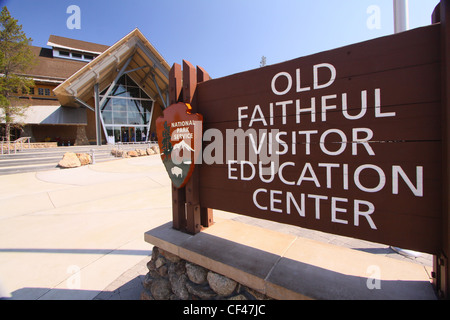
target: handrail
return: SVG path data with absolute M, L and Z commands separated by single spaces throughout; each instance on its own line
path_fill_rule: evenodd
M 27 142 L 30 149 L 31 137 L 22 137 L 13 141 L 12 143 L 14 146 L 14 154 L 18 153 L 17 152 L 17 145 L 21 144 L 20 145 L 20 151 L 23 151 L 23 144 Z M 0 154 L 3 155 L 4 153 L 4 145 L 8 146 L 7 147 L 7 153 L 10 154 L 11 154 L 11 142 L 6 142 L 6 143 L 2 140 L 0 143 Z

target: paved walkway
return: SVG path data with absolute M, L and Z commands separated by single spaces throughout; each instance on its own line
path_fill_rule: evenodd
M 70 299 L 134 300 L 140 298 L 143 279 L 147 271 L 146 265 L 152 248 L 144 239 L 144 232 L 171 221 L 171 202 L 170 181 L 158 155 L 105 162 L 74 169 L 56 170 L 0 176 L 0 294 L 15 299 L 41 299 L 45 300 Z M 399 259 L 404 259 L 431 266 L 431 256 L 407 257 L 398 254 L 388 246 L 306 230 L 299 228 L 218 211 L 214 215 L 292 234 Z
M 1 176 L 0 181 L 0 281 L 5 292 L 12 294 L 12 299 L 92 299 L 111 285 L 116 280 L 151 254 L 151 247 L 143 239 L 144 232 L 169 221 L 171 199 L 170 182 L 158 155 L 136 158 L 116 160 L 73 169 L 57 170 Z

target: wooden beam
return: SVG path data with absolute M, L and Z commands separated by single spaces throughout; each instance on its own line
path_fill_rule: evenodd
M 140 70 L 151 66 L 147 65 L 144 65 L 146 66 L 143 66 L 129 70 L 123 73 L 123 74 L 127 74 Z
M 212 208 L 202 207 L 199 205 L 200 209 L 200 213 L 201 225 L 206 228 L 210 227 L 214 223 L 213 218 L 213 212 Z M 207 72 L 201 67 L 197 65 L 197 83 L 201 83 L 210 80 L 211 78 Z M 193 175 L 194 176 L 190 178 L 195 180 L 197 184 L 196 187 L 199 188 L 198 184 L 199 176 L 199 167 L 197 167 L 193 174 Z M 197 112 L 197 107 L 195 101 L 192 103 L 193 111 L 193 112 Z M 200 198 L 199 199 L 199 204 L 201 203 Z
M 190 104 L 191 104 L 194 94 L 196 87 L 197 79 L 196 70 L 194 66 L 189 62 L 185 60 L 183 60 L 183 102 Z
M 441 0 L 440 5 L 441 41 L 441 93 L 442 104 L 443 158 L 443 200 L 442 233 L 442 253 L 435 263 L 435 272 L 437 275 L 437 288 L 442 298 L 450 299 L 450 269 L 448 265 L 450 254 L 450 170 L 449 166 L 450 156 L 450 94 L 449 90 L 450 84 L 450 0 Z
M 174 63 L 170 71 L 169 80 L 169 104 L 171 105 L 177 103 L 179 99 L 181 93 L 182 87 L 182 74 L 181 65 Z
M 172 218 L 173 228 L 177 230 L 184 231 L 186 228 L 185 204 L 186 206 L 185 190 L 184 188 L 178 189 L 172 184 Z M 181 66 L 178 64 L 174 64 L 171 69 L 169 73 L 169 82 L 170 104 L 174 104 L 178 102 L 178 98 L 180 95 L 181 89 L 182 77 Z
M 160 62 L 157 58 L 153 56 L 141 41 L 142 40 L 138 40 L 136 44 L 137 47 L 142 50 L 142 51 L 153 63 L 155 68 L 156 68 L 167 78 L 169 78 L 169 73 Z
M 99 107 L 102 108 L 112 90 L 115 86 L 120 78 L 124 73 L 126 69 L 131 61 L 134 55 L 134 54 L 130 56 L 123 66 L 107 90 L 105 94 L 99 103 Z
M 198 167 L 194 171 L 185 188 L 186 194 L 186 231 L 191 234 L 195 234 L 201 232 L 201 215 L 199 194 L 199 190 Z M 195 90 L 197 85 L 197 76 L 195 67 L 187 61 L 183 60 L 183 103 L 191 104 L 193 99 Z M 195 113 L 194 109 L 191 113 Z

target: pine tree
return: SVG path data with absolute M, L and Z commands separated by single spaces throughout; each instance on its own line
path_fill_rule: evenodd
M 164 126 L 162 144 L 163 153 L 167 156 L 171 154 L 173 147 L 171 143 L 170 127 L 167 122 L 168 121 L 165 121 Z
M 267 64 L 267 58 L 264 56 L 262 56 L 260 63 L 260 67 L 265 67 Z
M 26 106 L 20 104 L 16 96 L 17 93 L 27 94 L 30 88 L 34 86 L 34 82 L 30 79 L 21 75 L 35 64 L 35 58 L 30 48 L 32 38 L 27 38 L 18 21 L 11 16 L 6 6 L 4 6 L 0 14 L 0 122 L 5 122 L 5 135 L 8 142 L 10 141 L 10 134 L 11 126 L 16 124 L 16 118 L 24 114 Z

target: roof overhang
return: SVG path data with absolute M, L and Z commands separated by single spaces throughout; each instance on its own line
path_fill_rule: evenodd
M 98 83 L 100 92 L 106 89 L 114 80 L 121 69 L 125 68 L 126 73 L 151 97 L 163 106 L 168 93 L 169 73 L 171 67 L 137 28 L 131 32 L 66 80 L 53 90 L 61 104 L 65 106 L 80 107 L 80 101 L 88 102 L 94 95 L 94 85 Z
M 74 108 L 66 107 L 55 105 L 41 105 L 37 106 L 31 106 L 27 107 L 23 115 L 19 116 L 14 121 L 18 123 L 28 124 L 51 125 L 87 125 L 87 121 L 86 110 L 81 108 Z M 0 110 L 0 115 L 4 114 L 3 110 Z
M 48 41 L 47 44 L 47 46 L 49 46 L 53 48 L 64 49 L 76 51 L 80 52 L 93 54 L 98 55 L 100 55 L 102 52 L 97 51 L 85 50 L 72 47 L 62 45 L 58 44 Z

